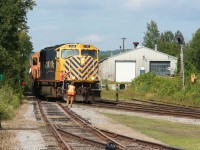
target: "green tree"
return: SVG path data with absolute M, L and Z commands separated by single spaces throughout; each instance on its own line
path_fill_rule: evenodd
M 197 70 L 200 71 L 200 43 L 199 45 L 200 41 L 200 27 L 195 33 L 193 36 L 193 37 L 189 45 L 190 45 L 188 49 L 187 48 L 185 52 L 186 54 L 186 60 L 190 62 L 190 63 L 194 65 Z
M 152 20 L 150 23 L 147 23 L 147 31 L 143 34 L 145 34 L 144 39 L 143 45 L 149 48 L 155 49 L 154 48 L 155 46 L 158 42 L 160 34 L 158 29 L 157 24 L 156 22 Z
M 22 30 L 24 30 L 28 29 L 28 26 L 26 25 L 27 15 L 28 10 L 32 10 L 32 9 L 35 4 L 36 3 L 32 0 L 1 0 L 0 3 L 0 34 L 1 32 L 0 41 L 0 45 L 6 49 L 11 51 L 16 50 L 16 47 L 18 47 L 19 35 Z
M 11 83 L 14 85 L 20 81 L 23 77 L 23 73 L 25 69 L 25 61 L 28 60 L 30 53 L 32 49 L 32 43 L 30 42 L 30 38 L 28 35 L 27 17 L 27 13 L 30 9 L 31 11 L 35 5 L 35 1 L 33 0 L 1 0 L 0 3 L 0 57 L 0 62 L 1 60 L 0 69 L 0 73 L 3 73 L 6 81 L 7 83 Z
M 179 57 L 180 53 L 179 45 L 176 44 L 174 40 L 174 36 L 175 37 L 173 33 L 170 31 L 164 31 L 166 32 L 162 33 L 161 34 L 158 41 L 158 50 L 167 54 L 174 56 Z
M 159 40 L 162 40 L 162 42 L 174 43 L 174 34 L 170 31 L 166 31 L 163 33 L 161 33 Z

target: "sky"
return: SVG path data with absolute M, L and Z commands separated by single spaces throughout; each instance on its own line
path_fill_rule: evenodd
M 160 32 L 171 31 L 174 33 L 178 30 L 182 32 L 186 42 L 191 40 L 193 35 L 200 26 L 200 0 L 35 0 L 37 5 L 32 9 L 34 10 L 28 12 L 27 20 L 29 28 L 29 34 L 32 38 L 31 40 L 33 44 L 34 50 L 36 52 L 46 47 L 66 43 L 78 43 L 91 44 L 103 51 L 108 50 L 115 50 L 120 48 L 123 44 L 122 38 L 126 38 L 124 44 L 125 49 L 133 49 L 133 42 L 138 42 L 142 45 L 145 31 L 147 31 L 147 24 L 152 20 L 156 22 Z

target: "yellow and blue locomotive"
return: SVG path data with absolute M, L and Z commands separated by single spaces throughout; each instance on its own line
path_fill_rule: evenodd
M 64 88 L 73 81 L 76 88 L 76 93 L 75 100 L 82 101 L 86 101 L 99 100 L 101 95 L 100 85 L 99 84 L 100 82 L 98 76 L 99 62 L 98 64 L 99 58 L 99 50 L 95 46 L 87 44 L 62 44 L 42 49 L 41 51 L 34 54 L 31 59 L 31 70 L 32 90 L 34 94 L 38 95 L 42 95 L 46 97 L 62 97 L 65 92 L 62 87 L 63 86 L 60 80 L 60 76 L 61 72 L 66 72 L 65 81 L 62 83 L 65 85 Z

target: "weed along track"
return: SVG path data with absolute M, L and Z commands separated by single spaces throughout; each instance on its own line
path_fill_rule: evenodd
M 106 131 L 101 130 L 93 126 L 89 123 L 83 119 L 81 118 L 71 110 L 62 105 L 61 103 L 43 102 L 38 101 L 38 104 L 42 115 L 48 126 L 50 126 L 51 131 L 54 134 L 61 149 L 68 149 L 89 150 L 104 149 L 110 147 L 115 147 L 115 149 L 125 150 L 127 149 L 142 150 L 149 149 L 147 150 L 160 149 L 169 149 L 174 150 L 178 148 L 169 147 L 164 145 L 155 144 L 150 142 L 148 142 L 139 140 L 140 142 L 139 141 L 135 139 L 119 135 Z

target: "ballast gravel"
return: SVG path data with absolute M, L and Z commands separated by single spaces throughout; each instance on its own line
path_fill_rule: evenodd
M 143 140 L 159 143 L 161 143 L 161 142 L 149 137 L 134 130 L 109 118 L 104 116 L 102 113 L 121 114 L 131 116 L 137 116 L 141 117 L 157 119 L 161 120 L 165 120 L 175 122 L 183 123 L 187 124 L 200 125 L 200 119 L 194 119 L 178 117 L 168 116 L 164 116 L 149 114 L 145 113 L 133 112 L 128 111 L 118 110 L 103 108 L 98 108 L 80 105 L 76 105 L 76 103 L 71 110 L 75 112 L 79 115 L 87 120 L 93 125 L 99 128 L 107 130 L 120 134 L 131 137 Z
M 38 130 L 41 126 L 45 126 L 46 125 L 42 122 L 38 122 L 36 119 L 34 112 L 34 104 L 35 102 L 31 101 L 33 102 L 24 101 L 22 105 L 15 111 L 15 116 L 12 120 L 4 121 L 2 124 L 3 130 L 4 128 L 6 132 L 14 133 L 15 134 L 11 137 L 10 138 L 8 144 L 10 143 L 11 145 L 9 149 L 20 150 L 34 150 L 47 149 L 45 148 L 46 146 L 45 141 L 44 141 L 40 131 Z

